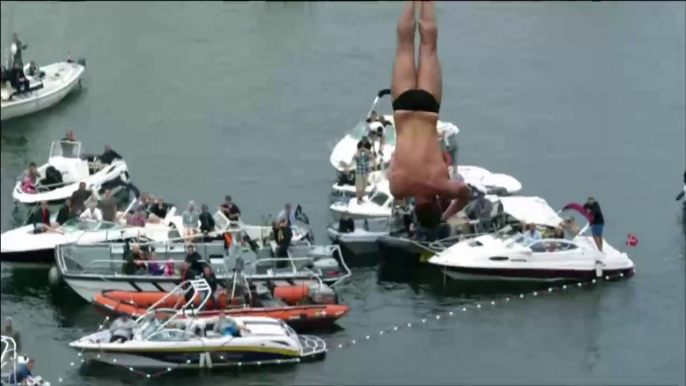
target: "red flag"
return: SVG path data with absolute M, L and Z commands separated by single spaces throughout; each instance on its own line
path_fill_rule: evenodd
M 630 247 L 634 247 L 637 246 L 638 242 L 638 238 L 634 235 L 633 234 L 629 234 L 627 238 L 626 245 L 626 246 Z

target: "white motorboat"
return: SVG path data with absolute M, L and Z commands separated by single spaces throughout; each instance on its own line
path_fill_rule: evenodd
M 335 245 L 319 246 L 310 244 L 304 241 L 289 248 L 287 257 L 277 258 L 277 247 L 268 233 L 262 234 L 250 231 L 228 223 L 204 240 L 196 240 L 195 248 L 202 260 L 211 266 L 219 282 L 225 282 L 233 277 L 235 269 L 240 269 L 250 282 L 287 282 L 295 280 L 317 282 L 314 275 L 330 286 L 336 285 L 351 275 L 339 247 Z M 184 280 L 180 273 L 169 276 L 149 274 L 126 274 L 124 268 L 126 254 L 131 244 L 119 241 L 111 243 L 76 243 L 60 245 L 55 252 L 56 267 L 62 279 L 78 294 L 87 301 L 91 301 L 95 295 L 107 290 L 132 291 L 136 292 L 155 291 L 169 292 Z M 159 265 L 171 264 L 180 271 L 181 265 L 187 256 L 186 239 L 179 236 L 177 231 L 177 237 L 164 240 L 149 237 L 153 241 L 142 241 L 138 243 L 142 249 L 155 252 Z
M 55 248 L 60 245 L 75 243 L 85 244 L 106 243 L 144 237 L 154 240 L 168 240 L 171 229 L 161 224 L 146 224 L 146 227 L 140 227 L 128 226 L 113 222 L 82 220 L 75 218 L 66 222 L 55 230 L 40 233 L 36 233 L 35 224 L 29 224 L 0 234 L 0 261 L 4 264 L 8 264 L 26 267 L 43 267 L 53 265 L 55 261 Z M 136 201 L 135 198 L 124 211 L 120 212 L 119 217 L 131 209 Z M 172 208 L 166 218 L 172 217 L 176 209 Z M 171 235 L 178 234 L 177 230 Z
M 37 112 L 53 106 L 66 97 L 80 82 L 85 73 L 86 63 L 84 59 L 79 59 L 78 62 L 59 62 L 40 67 L 38 71 L 46 74 L 41 78 L 34 76 L 25 75 L 29 82 L 29 91 L 11 95 L 11 91 L 3 88 L 0 100 L 0 120 L 3 121 Z M 29 64 L 23 69 L 26 75 Z
M 143 369 L 172 368 L 190 369 L 272 364 L 293 363 L 310 360 L 323 359 L 326 354 L 326 343 L 321 339 L 313 336 L 299 335 L 282 321 L 264 317 L 235 317 L 231 318 L 237 327 L 233 333 L 225 332 L 215 332 L 214 326 L 219 320 L 211 320 L 182 317 L 193 303 L 191 302 L 178 309 L 174 315 L 164 320 L 156 319 L 157 307 L 167 301 L 166 296 L 151 307 L 147 314 L 136 319 L 134 328 L 129 339 L 122 342 L 111 342 L 112 332 L 108 330 L 96 332 L 71 343 L 69 346 L 79 351 L 86 359 L 123 366 Z M 200 310 L 210 298 L 210 286 L 203 280 L 190 281 L 189 296 L 201 296 Z
M 86 184 L 87 189 L 96 190 L 109 182 L 119 179 L 124 183 L 128 183 L 128 170 L 126 162 L 122 160 L 115 160 L 109 165 L 100 165 L 95 156 L 82 154 L 82 146 L 81 142 L 59 141 L 52 141 L 48 162 L 37 169 L 40 177 L 34 189 L 25 188 L 22 176 L 18 178 L 13 191 L 13 199 L 25 204 L 36 204 L 43 201 L 52 202 L 62 201 L 70 197 L 78 189 L 81 182 Z
M 334 219 L 338 219 L 342 213 L 346 212 L 354 219 L 377 218 L 387 218 L 392 215 L 394 199 L 390 192 L 390 187 L 387 179 L 383 179 L 373 186 L 371 191 L 367 196 L 363 197 L 360 203 L 357 198 L 344 199 L 334 203 L 330 206 L 330 210 Z
M 465 165 L 458 165 L 457 171 L 463 178 L 465 182 L 471 185 L 481 187 L 485 190 L 487 194 L 502 196 L 512 195 L 520 192 L 522 188 L 522 184 L 515 178 L 507 174 L 493 173 L 481 167 Z M 332 196 L 353 197 L 356 193 L 354 183 L 343 184 L 338 180 L 332 187 Z M 368 184 L 366 190 L 367 194 L 371 193 L 378 184 L 386 180 L 385 172 L 381 171 L 370 172 L 368 179 Z
M 504 234 L 490 234 L 459 242 L 430 258 L 429 263 L 438 267 L 449 277 L 460 280 L 495 281 L 541 281 L 545 282 L 566 281 L 589 281 L 597 277 L 612 276 L 622 274 L 629 277 L 633 274 L 635 266 L 626 253 L 620 252 L 603 240 L 603 251 L 599 251 L 592 237 L 584 234 L 590 228 L 588 224 L 571 240 L 556 238 L 547 238 L 531 241 L 521 232 L 511 236 Z
M 355 227 L 352 232 L 343 233 L 339 231 L 339 222 L 332 223 L 327 229 L 327 234 L 332 241 L 338 243 L 356 255 L 375 253 L 378 248 L 376 241 L 381 237 L 401 232 L 404 228 L 402 223 L 402 219 L 395 215 L 389 218 L 380 218 L 362 219 L 354 220 Z
M 365 121 L 361 121 L 353 130 L 337 143 L 332 152 L 330 157 L 330 161 L 333 167 L 340 171 L 344 170 L 346 165 L 354 166 L 353 157 L 357 151 L 357 144 L 361 139 L 369 134 L 370 128 L 374 130 L 382 124 L 375 122 L 369 124 Z M 384 166 L 389 163 L 395 149 L 396 137 L 393 115 L 384 115 L 384 119 L 391 124 L 386 127 L 384 133 L 385 137 L 385 141 L 382 158 Z M 460 131 L 453 123 L 438 121 L 437 128 L 441 140 L 444 141 L 446 148 L 452 148 L 456 147 L 455 137 Z M 385 89 L 378 92 L 371 109 L 367 117 L 370 117 L 375 107 L 382 97 L 386 95 L 390 95 L 390 90 Z
M 16 373 L 20 366 L 28 364 L 29 358 L 17 352 L 17 346 L 15 340 L 11 337 L 2 335 L 1 337 L 2 353 L 0 359 L 0 380 L 3 385 L 14 386 L 12 385 L 19 385 L 14 381 L 13 376 Z M 39 376 L 34 376 L 27 379 L 26 383 L 22 383 L 21 385 L 34 386 L 50 386 L 50 383 L 44 380 Z
M 484 197 L 492 202 L 492 207 L 490 224 L 484 224 L 480 220 L 468 217 L 466 213 L 470 210 L 471 204 L 453 217 L 449 222 L 451 229 L 445 238 L 434 240 L 425 240 L 410 236 L 405 232 L 393 235 L 385 235 L 379 238 L 378 242 L 383 260 L 387 262 L 406 258 L 427 262 L 434 255 L 461 241 L 479 236 L 484 234 L 485 225 L 490 229 L 509 234 L 514 232 L 503 232 L 510 225 L 518 225 L 522 223 L 533 223 L 546 228 L 555 228 L 560 224 L 561 220 L 558 213 L 548 205 L 545 199 L 539 197 L 517 196 L 501 197 L 490 195 Z

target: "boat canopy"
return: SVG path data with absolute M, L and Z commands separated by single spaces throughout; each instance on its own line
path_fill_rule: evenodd
M 518 220 L 528 223 L 533 223 L 539 225 L 544 225 L 550 227 L 556 227 L 560 225 L 563 220 L 556 211 L 549 206 L 546 200 L 540 197 L 535 197 L 513 196 L 511 197 L 500 197 L 499 199 L 503 206 L 503 211 Z

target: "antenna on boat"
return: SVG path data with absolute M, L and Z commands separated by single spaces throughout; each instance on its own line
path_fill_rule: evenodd
M 366 116 L 366 118 L 369 118 L 374 110 L 376 106 L 383 96 L 392 94 L 390 89 L 381 89 L 377 94 L 377 95 L 374 100 L 369 112 Z

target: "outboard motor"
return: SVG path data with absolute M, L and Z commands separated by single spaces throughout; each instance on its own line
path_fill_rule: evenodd
M 336 300 L 337 296 L 334 290 L 328 286 L 324 285 L 319 285 L 319 283 L 313 283 L 309 285 L 308 297 L 316 304 L 336 304 Z

